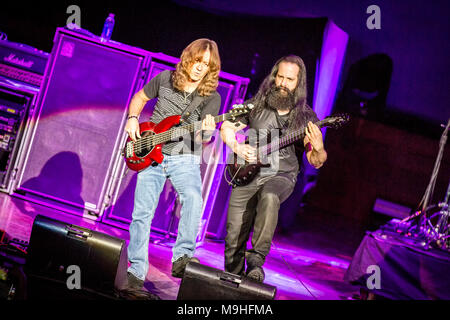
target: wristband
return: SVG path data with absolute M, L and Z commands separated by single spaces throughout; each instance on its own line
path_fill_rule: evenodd
M 127 117 L 127 121 L 128 120 L 132 118 L 137 118 L 135 119 L 139 120 L 139 116 L 135 115 L 131 115 Z

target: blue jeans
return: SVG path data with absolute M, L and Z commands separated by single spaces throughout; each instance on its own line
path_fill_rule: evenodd
M 129 228 L 130 238 L 128 249 L 128 259 L 131 264 L 128 271 L 143 281 L 147 274 L 149 266 L 148 257 L 148 249 L 151 223 L 162 191 L 167 178 L 169 178 L 174 188 L 178 194 L 181 205 L 180 219 L 176 241 L 172 251 L 172 262 L 185 255 L 192 257 L 196 246 L 196 239 L 202 214 L 202 195 L 201 191 L 202 185 L 200 170 L 200 157 L 188 154 L 181 155 L 165 155 L 163 162 L 155 167 L 151 166 L 138 173 L 131 224 Z

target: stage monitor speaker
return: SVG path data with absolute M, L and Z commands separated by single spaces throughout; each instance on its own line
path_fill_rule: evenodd
M 34 221 L 29 245 L 25 270 L 27 277 L 29 299 L 58 299 L 114 297 L 115 291 L 123 289 L 127 286 L 127 253 L 125 241 L 105 234 L 75 225 L 62 222 L 46 217 L 38 215 Z
M 123 127 L 125 123 L 128 105 L 135 91 L 142 86 L 146 73 L 146 67 L 149 57 L 147 51 L 117 43 L 101 42 L 96 38 L 62 28 L 57 28 L 54 44 L 36 106 L 39 111 L 31 123 L 33 132 L 28 141 L 24 164 L 19 174 L 18 191 L 30 200 L 52 206 L 67 212 L 80 213 L 91 219 L 97 219 L 106 203 L 105 194 L 109 185 L 114 162 L 120 157 L 119 145 L 124 136 Z
M 266 284 L 254 281 L 244 277 L 236 275 L 217 269 L 193 262 L 187 264 L 177 297 L 178 300 L 273 300 L 276 294 L 276 287 Z

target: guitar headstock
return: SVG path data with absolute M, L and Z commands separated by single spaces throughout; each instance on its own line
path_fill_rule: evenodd
M 254 106 L 253 104 L 244 105 L 242 104 L 235 104 L 237 105 L 233 105 L 231 110 L 228 113 L 231 118 L 232 122 L 233 121 L 238 117 L 245 114 L 249 113 Z
M 330 116 L 324 119 L 324 123 L 325 122 L 327 127 L 330 127 L 336 129 L 340 128 L 341 126 L 345 124 L 350 120 L 350 116 L 347 114 L 335 114 L 337 115 Z

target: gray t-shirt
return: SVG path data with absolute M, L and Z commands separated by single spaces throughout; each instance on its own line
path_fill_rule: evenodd
M 258 134 L 258 139 L 260 143 L 259 147 L 261 147 L 277 138 L 280 138 L 288 132 L 288 122 L 289 114 L 280 117 L 277 111 L 268 108 L 264 108 L 258 114 L 240 118 L 239 121 L 249 126 L 249 130 L 251 129 Z M 268 175 L 283 175 L 295 180 L 299 172 L 304 150 L 303 138 L 281 149 L 277 152 L 272 153 L 267 159 L 271 165 L 271 169 L 261 168 L 261 176 Z M 307 125 L 308 121 L 316 122 L 319 121 L 314 111 L 308 106 L 305 115 L 306 122 L 297 125 L 297 128 L 301 128 Z M 249 140 L 252 134 L 248 131 Z M 269 135 L 266 139 L 267 133 Z
M 166 70 L 153 77 L 150 82 L 145 85 L 143 89 L 147 97 L 151 99 L 158 98 L 152 115 L 150 121 L 158 123 L 170 116 L 177 115 L 181 115 L 185 109 L 189 106 L 193 99 L 198 94 L 196 90 L 190 94 L 178 90 L 173 87 L 172 80 L 173 71 Z M 221 96 L 215 91 L 209 96 L 205 97 L 201 104 L 186 118 L 184 124 L 190 124 L 202 120 L 209 114 L 216 116 L 219 112 L 221 101 Z M 186 150 L 194 151 L 194 139 L 192 135 L 188 139 L 184 139 L 168 142 L 163 146 L 162 151 L 165 154 L 170 155 L 186 153 Z M 199 123 L 199 129 L 202 127 Z M 191 145 L 187 145 L 189 141 Z

